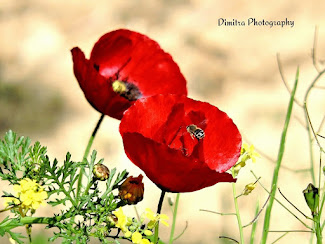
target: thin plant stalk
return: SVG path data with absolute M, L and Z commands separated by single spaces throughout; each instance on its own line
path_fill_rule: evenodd
M 105 114 L 101 114 L 100 118 L 97 123 L 93 131 L 91 136 L 90 137 L 82 159 L 83 161 L 87 159 L 88 156 L 92 145 L 95 138 L 97 132 L 104 118 Z M 81 167 L 79 174 L 79 176 L 77 186 L 77 191 L 76 196 L 79 196 L 82 183 L 83 173 L 84 175 L 84 171 Z
M 316 230 L 316 234 L 317 244 L 321 244 L 322 242 L 322 233 L 321 220 L 321 216 L 322 212 L 321 212 L 323 208 L 323 205 L 320 207 L 319 201 L 320 203 L 320 198 L 318 198 L 318 208 L 317 212 L 313 217 L 315 225 L 314 223 L 314 225 Z M 319 185 L 318 189 L 320 190 L 321 178 L 321 171 L 322 157 L 321 159 L 322 154 L 321 147 L 320 149 L 320 155 L 319 172 Z
M 285 233 L 278 238 L 273 242 L 270 244 L 273 244 L 277 242 L 284 237 L 290 233 L 288 232 Z
M 316 233 L 317 244 L 322 244 L 322 229 L 320 223 L 321 219 L 320 221 L 320 215 L 319 213 L 315 214 L 313 220 L 314 218 Z
M 311 130 L 309 126 L 306 126 L 307 131 L 309 140 L 309 146 L 310 164 L 310 171 L 312 179 L 313 184 L 315 185 L 315 177 L 314 166 L 313 147 L 312 143 L 313 139 L 313 135 Z M 308 88 L 305 94 L 304 101 L 304 108 L 305 120 L 307 125 L 309 124 L 308 115 L 306 111 L 307 111 L 307 103 L 310 92 L 314 87 L 316 83 L 325 72 L 325 70 L 324 70 L 320 72 L 319 73 L 316 77 L 312 82 Z
M 297 69 L 294 86 L 292 90 L 290 100 L 287 111 L 286 119 L 284 125 L 284 127 L 282 133 L 280 145 L 277 162 L 274 170 L 272 183 L 269 203 L 266 210 L 264 222 L 263 233 L 261 243 L 265 244 L 266 242 L 269 230 L 270 224 L 271 213 L 275 197 L 275 195 L 277 187 L 278 177 L 284 152 L 286 136 L 292 112 L 294 101 L 295 94 L 297 87 L 299 75 L 299 68 L 297 68 Z
M 257 221 L 255 221 L 254 223 L 253 221 L 251 232 L 250 240 L 250 244 L 254 244 L 255 232 L 256 234 Z M 255 216 L 257 216 L 259 212 L 259 201 L 257 201 L 255 213 Z
M 157 210 L 157 214 L 160 214 L 161 212 L 163 202 L 166 191 L 162 190 L 158 205 Z M 159 219 L 158 222 L 156 224 L 154 234 L 154 239 L 153 243 L 157 244 L 159 240 Z
M 173 214 L 173 220 L 171 230 L 169 242 L 169 244 L 172 244 L 174 239 L 174 234 L 176 223 L 177 212 L 179 203 L 180 193 L 177 193 L 174 209 Z
M 313 228 L 311 227 L 310 227 L 305 223 L 297 216 L 288 208 L 276 198 L 274 198 L 278 203 L 279 204 L 294 217 L 302 224 L 307 228 L 311 230 L 312 232 Z M 259 182 L 258 182 L 261 186 L 269 195 L 268 201 L 269 200 L 271 193 Z M 257 179 L 257 176 L 251 171 L 255 178 Z M 312 219 L 307 216 L 307 219 L 313 220 Z
M 233 183 L 232 184 L 233 195 L 235 208 L 237 220 L 240 236 L 240 243 L 243 244 L 244 244 L 244 238 L 243 227 L 242 223 L 239 209 L 238 204 L 238 200 L 236 196 L 237 196 L 236 189 L 236 185 L 237 184 Z M 232 174 L 234 177 L 234 170 L 232 167 Z

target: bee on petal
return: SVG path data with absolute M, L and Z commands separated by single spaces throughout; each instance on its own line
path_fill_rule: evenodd
M 205 135 L 204 131 L 200 128 L 193 124 L 190 125 L 186 127 L 187 131 L 188 132 L 190 133 L 192 138 L 194 137 L 198 139 L 199 140 L 204 138 L 205 136 Z

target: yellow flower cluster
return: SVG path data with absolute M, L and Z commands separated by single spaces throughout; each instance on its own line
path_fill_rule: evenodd
M 127 217 L 124 213 L 122 209 L 122 207 L 121 206 L 118 210 L 114 211 L 113 210 L 113 214 L 117 217 L 117 223 L 114 225 L 119 228 L 125 233 L 128 231 L 127 225 L 128 226 L 131 224 Z
M 168 216 L 164 214 L 158 214 L 154 213 L 151 209 L 147 208 L 146 207 L 146 211 L 144 215 L 144 216 L 150 220 L 150 222 L 148 224 L 148 229 L 153 229 L 155 226 L 159 221 L 163 224 L 168 227 L 170 225 L 164 220 L 168 220 Z
M 234 175 L 237 176 L 241 168 L 242 168 L 247 165 L 246 164 L 247 161 L 250 160 L 254 163 L 256 162 L 256 157 L 260 157 L 259 153 L 256 152 L 253 145 L 249 145 L 245 143 L 244 142 L 241 151 L 241 155 L 237 163 L 234 167 Z
M 168 216 L 161 214 L 155 214 L 151 209 L 147 208 L 144 214 L 142 214 L 141 219 L 138 223 L 130 218 L 127 217 L 123 212 L 122 208 L 120 206 L 119 210 L 113 211 L 113 214 L 117 217 L 117 221 L 115 222 L 115 226 L 122 230 L 124 234 L 124 237 L 130 239 L 132 243 L 139 244 L 153 244 L 152 242 L 143 236 L 150 236 L 154 233 L 151 231 L 159 221 L 164 225 L 169 226 L 165 220 L 168 220 Z M 149 222 L 146 229 L 139 228 L 143 225 L 143 223 L 148 218 Z
M 46 191 L 44 191 L 44 188 L 37 183 L 36 180 L 32 180 L 28 178 L 27 178 L 20 180 L 19 185 L 14 185 L 14 190 L 16 193 L 17 198 L 6 198 L 6 206 L 10 203 L 17 205 L 21 204 L 21 207 L 25 209 L 32 209 L 36 210 L 41 205 L 45 205 L 45 200 L 48 196 Z

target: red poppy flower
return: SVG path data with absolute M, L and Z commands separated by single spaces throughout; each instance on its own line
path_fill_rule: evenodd
M 143 170 L 148 177 L 159 187 L 163 190 L 173 192 L 192 192 L 213 185 L 219 182 L 236 182 L 230 174 L 224 173 L 236 163 L 240 155 L 241 145 L 241 135 L 232 120 L 223 112 L 208 103 L 193 100 L 182 95 L 158 95 L 139 100 L 126 111 L 121 121 L 120 128 L 126 154 L 133 163 Z
M 100 112 L 115 118 L 121 119 L 124 111 L 130 107 L 137 99 L 158 94 L 187 94 L 186 81 L 180 71 L 178 66 L 169 54 L 164 52 L 160 47 L 158 43 L 144 35 L 139 33 L 124 29 L 120 29 L 108 33 L 102 36 L 95 44 L 88 61 L 83 53 L 77 46 L 71 50 L 73 59 L 74 69 L 74 73 L 85 96 L 88 101 L 94 108 Z

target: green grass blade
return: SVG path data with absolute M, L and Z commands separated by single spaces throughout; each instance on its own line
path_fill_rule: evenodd
M 269 230 L 271 214 L 272 209 L 276 191 L 277 187 L 278 177 L 281 164 L 285 148 L 285 144 L 288 127 L 290 120 L 292 112 L 293 105 L 294 103 L 294 99 L 297 87 L 299 75 L 299 66 L 297 69 L 295 81 L 293 89 L 291 93 L 290 101 L 288 106 L 286 118 L 283 129 L 280 144 L 277 161 L 274 171 L 272 183 L 271 188 L 271 194 L 270 198 L 269 203 L 266 210 L 264 222 L 263 233 L 261 243 L 265 244 L 266 242 Z

